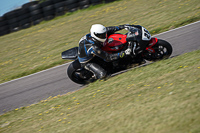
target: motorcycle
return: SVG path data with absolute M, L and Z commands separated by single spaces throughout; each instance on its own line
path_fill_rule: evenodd
M 120 53 L 118 52 L 124 51 L 128 49 L 130 53 L 126 57 L 117 59 L 117 60 L 110 62 L 106 62 L 102 59 L 96 56 L 93 58 L 93 62 L 98 64 L 108 72 L 106 73 L 113 74 L 126 69 L 134 64 L 138 63 L 137 60 L 138 58 L 143 59 L 149 61 L 156 61 L 169 58 L 172 53 L 172 47 L 170 43 L 164 40 L 155 38 L 156 37 L 151 37 L 151 35 L 148 30 L 147 31 L 144 27 L 140 26 L 140 28 L 136 28 L 132 26 L 127 26 L 125 29 L 129 31 L 125 34 L 115 33 L 109 36 L 103 47 L 101 49 L 109 53 Z M 74 60 L 69 66 L 67 70 L 67 74 L 70 79 L 74 82 L 80 84 L 87 84 L 96 80 L 94 74 L 83 67 L 81 67 L 81 65 L 78 59 L 78 47 L 75 47 L 70 49 L 63 52 L 62 53 L 62 59 L 69 59 Z M 134 51 L 139 47 L 139 43 L 137 42 L 141 42 L 141 40 L 148 42 L 145 49 L 140 52 L 139 57 Z

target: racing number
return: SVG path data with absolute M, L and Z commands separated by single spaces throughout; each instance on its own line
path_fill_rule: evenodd
M 150 34 L 145 28 L 144 30 L 144 34 L 149 40 L 150 38 Z
M 142 29 L 143 33 L 142 40 L 150 40 L 151 38 L 151 36 L 148 30 L 146 30 L 143 26 Z

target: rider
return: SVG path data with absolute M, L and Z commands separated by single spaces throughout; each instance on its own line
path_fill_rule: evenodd
M 130 53 L 130 49 L 128 49 L 119 53 L 110 54 L 102 50 L 101 49 L 101 48 L 104 44 L 105 43 L 108 36 L 116 32 L 117 31 L 124 29 L 128 25 L 123 25 L 106 27 L 100 24 L 93 24 L 90 30 L 90 34 L 88 34 L 81 38 L 79 42 L 78 57 L 79 61 L 84 68 L 94 73 L 95 77 L 95 78 L 100 79 L 104 78 L 107 76 L 107 72 L 99 65 L 91 61 L 95 56 L 97 56 L 103 59 L 108 62 L 122 58 L 126 55 L 129 55 Z

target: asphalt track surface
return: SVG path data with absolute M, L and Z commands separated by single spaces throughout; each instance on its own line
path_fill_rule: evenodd
M 64 94 L 75 91 L 80 89 L 85 86 L 74 83 L 66 76 L 66 70 L 69 63 L 39 72 L 31 75 L 14 80 L 1 84 L 0 85 L 0 115 L 8 111 L 21 107 L 27 106 L 48 98 L 51 96 L 55 96 Z M 193 23 L 179 28 L 162 33 L 155 36 L 160 39 L 163 39 L 171 43 L 173 50 L 172 56 L 178 56 L 178 55 L 200 49 L 200 21 Z

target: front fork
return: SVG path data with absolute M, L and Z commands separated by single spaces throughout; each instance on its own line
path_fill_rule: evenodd
M 132 41 L 128 42 L 128 48 L 130 52 L 129 54 L 129 56 L 131 52 L 133 53 L 131 55 L 135 56 L 136 55 L 135 50 L 137 46 L 137 43 Z
M 134 50 L 135 51 L 136 46 L 136 42 L 129 41 L 128 44 L 127 52 L 128 51 L 130 52 L 125 54 L 127 54 L 130 55 L 132 51 L 135 56 Z
M 151 38 L 151 40 L 150 40 L 148 45 L 145 50 L 149 51 L 151 53 L 155 53 L 155 51 L 152 47 L 158 42 L 158 39 L 156 38 Z M 128 42 L 128 48 L 130 52 L 129 55 L 130 55 L 131 51 L 133 54 L 131 54 L 132 55 L 136 56 L 134 55 L 136 55 L 135 50 L 137 47 L 137 43 L 132 41 Z

